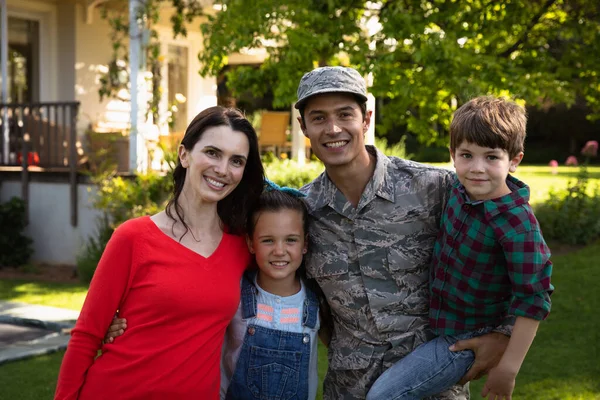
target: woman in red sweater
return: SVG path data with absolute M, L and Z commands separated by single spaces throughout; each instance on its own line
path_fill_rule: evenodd
M 189 125 L 179 148 L 179 161 L 174 173 L 174 195 L 164 211 L 152 216 L 133 219 L 122 224 L 113 234 L 100 261 L 62 363 L 54 399 L 219 399 L 220 355 L 225 330 L 236 310 L 240 300 L 239 282 L 250 258 L 242 233 L 247 212 L 257 200 L 263 187 L 264 172 L 260 161 L 256 132 L 239 111 L 220 107 L 212 107 L 200 113 Z M 117 308 L 120 315 L 128 319 L 129 328 L 116 343 L 102 346 L 102 341 Z M 96 358 L 100 348 L 103 354 Z

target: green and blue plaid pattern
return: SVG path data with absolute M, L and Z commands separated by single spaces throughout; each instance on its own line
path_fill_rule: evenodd
M 441 230 L 434 247 L 431 283 L 430 324 L 437 334 L 455 334 L 488 326 L 498 326 L 507 315 L 522 316 L 539 320 L 545 319 L 549 313 L 551 304 L 550 298 L 553 288 L 550 281 L 552 268 L 549 249 L 544 240 L 538 223 L 529 204 L 529 187 L 510 175 L 506 182 L 513 192 L 497 199 L 474 202 L 469 201 L 463 186 L 456 179 L 441 221 Z

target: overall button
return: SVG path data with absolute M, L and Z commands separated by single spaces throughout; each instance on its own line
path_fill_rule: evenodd
M 303 338 L 303 343 L 305 344 L 309 343 L 310 339 L 308 335 L 305 335 Z
M 253 327 L 249 327 L 248 330 L 248 334 L 250 335 L 254 335 L 255 333 L 255 328 Z

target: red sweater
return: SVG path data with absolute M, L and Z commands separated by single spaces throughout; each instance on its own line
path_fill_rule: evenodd
M 244 239 L 239 236 L 224 234 L 221 242 L 213 254 L 206 259 L 166 235 L 147 216 L 125 222 L 113 234 L 100 261 L 62 363 L 55 399 L 219 399 L 219 390 L 221 349 L 225 330 L 237 309 L 240 299 L 240 278 L 250 259 Z M 117 308 L 127 321 L 128 329 L 112 344 L 100 345 Z M 102 355 L 93 360 L 101 347 Z

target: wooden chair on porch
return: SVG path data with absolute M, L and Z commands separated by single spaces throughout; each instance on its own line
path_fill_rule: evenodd
M 291 142 L 288 140 L 287 133 L 290 122 L 290 112 L 266 111 L 262 113 L 261 120 L 261 124 L 259 138 L 259 145 L 261 153 L 272 149 L 276 157 L 279 157 L 282 152 L 290 151 L 291 147 Z

